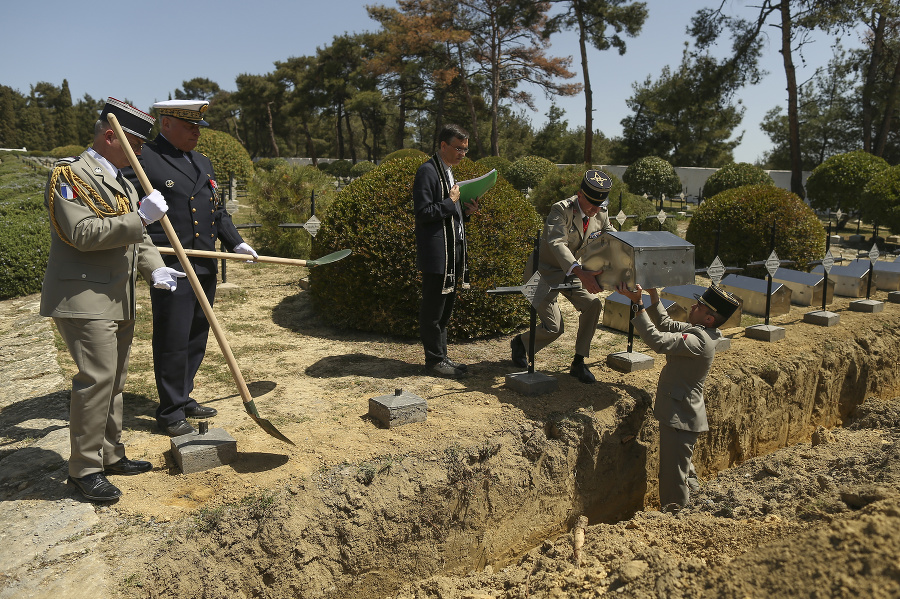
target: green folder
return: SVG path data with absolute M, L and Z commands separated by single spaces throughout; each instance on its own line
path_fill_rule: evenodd
M 462 181 L 457 183 L 460 189 L 460 202 L 467 203 L 485 194 L 488 190 L 494 186 L 497 180 L 497 169 L 493 169 L 486 174 L 477 178 Z

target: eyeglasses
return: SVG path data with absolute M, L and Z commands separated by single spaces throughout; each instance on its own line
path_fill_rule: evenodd
M 463 154 L 467 154 L 469 150 L 469 148 L 458 147 L 456 146 L 452 146 L 454 150 L 458 152 Z

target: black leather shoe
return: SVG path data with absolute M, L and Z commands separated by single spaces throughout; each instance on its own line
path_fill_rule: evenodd
M 112 474 L 123 475 L 133 475 L 150 471 L 153 465 L 147 461 L 131 460 L 125 457 L 115 463 L 104 466 L 104 473 L 108 475 Z
M 184 411 L 186 417 L 196 418 L 200 419 L 209 418 L 217 415 L 217 410 L 213 408 L 199 405 L 196 406 L 186 407 Z
M 521 368 L 528 368 L 528 361 L 527 352 L 520 335 L 516 335 L 510 342 L 511 352 L 511 358 L 514 366 Z
M 468 366 L 465 364 L 459 363 L 449 358 L 445 358 L 446 362 L 458 370 L 464 373 L 468 372 Z
M 583 362 L 576 362 L 574 360 L 570 368 L 570 375 L 576 377 L 580 382 L 588 384 L 594 383 L 596 380 L 594 376 Z
M 167 425 L 160 423 L 160 429 L 171 437 L 176 437 L 188 434 L 195 433 L 196 431 L 184 418 L 171 424 Z
M 122 494 L 120 490 L 109 482 L 102 471 L 97 473 L 89 474 L 79 478 L 69 477 L 66 483 L 77 488 L 86 499 L 93 501 L 114 501 L 121 497 Z

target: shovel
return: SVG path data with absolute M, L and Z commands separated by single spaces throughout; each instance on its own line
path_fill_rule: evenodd
M 201 257 L 219 259 L 227 259 L 251 262 L 271 263 L 310 267 L 320 265 L 328 264 L 342 259 L 351 253 L 350 249 L 340 250 L 314 260 L 307 260 L 265 256 L 259 256 L 255 259 L 251 255 L 225 252 L 185 249 L 181 250 L 189 257 Z M 177 255 L 177 251 L 174 248 L 158 247 L 160 254 L 173 255 Z
M 163 215 L 160 222 L 211 327 L 241 395 L 245 410 L 251 417 L 265 432 L 282 441 L 294 445 L 292 441 L 284 435 L 268 420 L 260 418 L 259 414 L 224 334 L 200 285 L 199 281 L 167 216 Z M 131 147 L 115 115 L 109 114 L 107 118 L 128 158 L 130 164 L 137 176 L 146 194 L 151 194 L 153 188 Z

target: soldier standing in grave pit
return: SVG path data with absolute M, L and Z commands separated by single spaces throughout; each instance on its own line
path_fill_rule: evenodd
M 220 201 L 212 165 L 206 156 L 194 150 L 200 138 L 200 128 L 209 125 L 202 117 L 210 102 L 191 100 L 169 100 L 154 104 L 160 115 L 160 134 L 145 146 L 139 161 L 153 187 L 164 192 L 169 203 L 168 217 L 183 248 L 214 251 L 217 239 L 228 249 L 257 259 L 257 253 L 242 239 Z M 196 432 L 186 418 L 210 418 L 218 413 L 214 408 L 200 405 L 191 395 L 194 390 L 194 379 L 205 353 L 210 325 L 190 285 L 180 285 L 173 294 L 151 292 L 153 319 L 153 352 L 155 376 L 160 403 L 155 415 L 160 429 L 172 437 Z M 216 259 L 191 257 L 190 262 L 210 303 L 214 301 L 217 279 Z M 147 227 L 151 238 L 157 246 L 171 246 L 160 224 Z M 163 256 L 167 265 L 177 265 L 177 256 Z M 129 175 L 135 183 L 136 175 Z
M 699 433 L 709 431 L 703 393 L 704 385 L 713 361 L 716 345 L 723 335 L 717 329 L 728 320 L 739 306 L 739 301 L 734 295 L 715 285 L 711 285 L 702 295 L 694 295 L 698 302 L 692 306 L 686 323 L 673 321 L 662 306 L 656 289 L 649 289 L 651 304 L 650 309 L 644 309 L 640 284 L 632 291 L 622 282 L 616 290 L 631 301 L 633 314 L 632 323 L 643 341 L 653 350 L 666 355 L 666 363 L 660 374 L 654 406 L 654 415 L 660 423 L 659 478 L 660 507 L 665 511 L 676 511 L 688 504 L 690 497 L 690 479 L 694 473 L 691 458 Z

